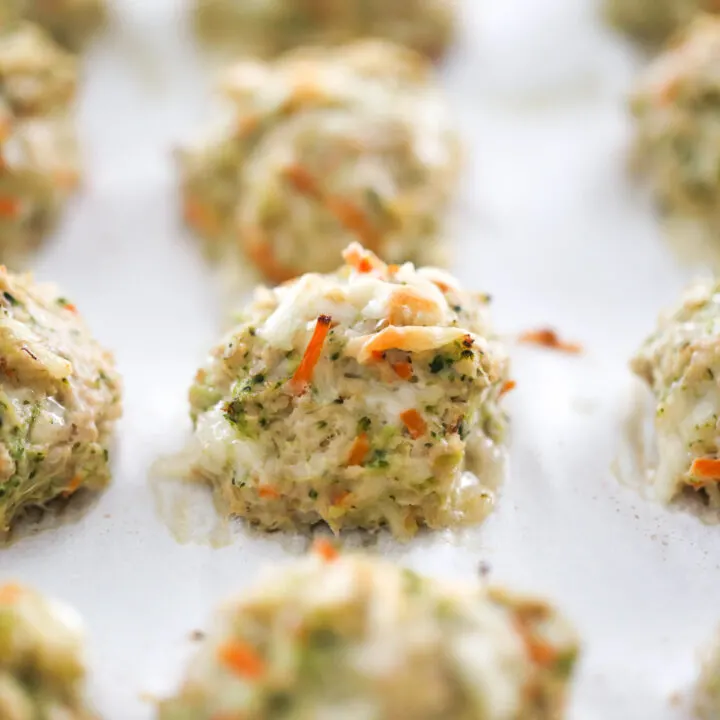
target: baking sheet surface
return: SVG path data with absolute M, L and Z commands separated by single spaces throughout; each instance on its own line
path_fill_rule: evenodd
M 573 619 L 582 635 L 585 649 L 572 700 L 571 720 L 678 720 L 689 716 L 684 699 L 696 669 L 697 651 L 720 620 L 720 529 L 679 511 L 664 509 L 617 479 L 633 480 L 627 461 L 638 460 L 636 408 L 643 394 L 627 370 L 627 359 L 653 326 L 659 309 L 673 303 L 686 281 L 704 267 L 687 263 L 659 233 L 648 197 L 627 177 L 625 159 L 630 133 L 622 99 L 643 59 L 601 25 L 592 0 L 463 0 L 463 39 L 442 74 L 470 151 L 456 225 L 454 270 L 467 286 L 493 294 L 495 324 L 503 334 L 550 325 L 587 348 L 583 357 L 569 357 L 530 348 L 512 348 L 517 390 L 507 399 L 513 428 L 508 476 L 494 513 L 484 526 L 463 535 L 425 535 L 404 546 L 382 537 L 373 550 L 439 576 L 473 577 L 481 561 L 490 565 L 492 581 L 550 596 Z M 59 230 L 34 263 L 37 276 L 58 282 L 83 312 L 100 339 L 115 351 L 125 382 L 125 415 L 119 427 L 113 486 L 76 521 L 24 539 L 0 553 L 0 578 L 23 580 L 76 606 L 88 627 L 93 699 L 108 720 L 145 720 L 153 715 L 147 697 L 172 691 L 192 648 L 190 631 L 204 626 L 216 602 L 252 583 L 264 566 L 291 559 L 304 548 L 304 541 L 252 535 L 237 527 L 214 543 L 188 525 L 208 499 L 192 494 L 174 507 L 147 477 L 155 460 L 180 448 L 189 430 L 185 397 L 194 371 L 217 338 L 222 319 L 222 292 L 179 220 L 171 149 L 210 118 L 210 63 L 193 47 L 185 4 L 179 0 L 115 0 L 113 26 L 88 53 L 80 117 L 88 182 Z M 174 512 L 185 519 L 170 529 L 165 518 Z

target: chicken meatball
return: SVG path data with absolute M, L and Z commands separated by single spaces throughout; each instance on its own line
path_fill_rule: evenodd
M 271 64 L 244 62 L 230 69 L 222 84 L 234 108 L 231 120 L 206 141 L 180 154 L 182 186 L 186 222 L 205 239 L 214 255 L 239 245 L 270 282 L 281 282 L 308 271 L 331 272 L 337 256 L 348 243 L 357 239 L 388 261 L 443 264 L 443 223 L 455 189 L 458 171 L 459 143 L 449 121 L 447 109 L 435 90 L 428 65 L 415 53 L 382 43 L 368 42 L 337 50 L 305 50 Z
M 701 16 L 692 23 L 674 45 L 653 62 L 640 81 L 634 93 L 631 103 L 636 125 L 636 156 L 640 168 L 646 174 L 663 210 L 670 216 L 694 218 L 716 233 L 720 220 L 720 71 L 720 17 Z
M 22 23 L 0 35 L 0 262 L 12 266 L 23 264 L 27 254 L 53 227 L 66 200 L 78 184 L 80 171 L 75 130 L 68 113 L 76 89 L 77 71 L 74 59 L 55 45 L 45 33 L 34 25 Z
M 578 650 L 576 637 L 564 619 L 545 602 L 475 585 L 447 585 L 383 561 L 353 555 L 337 557 L 327 545 L 320 552 L 270 576 L 244 596 L 224 606 L 192 664 L 178 696 L 161 704 L 159 720 L 208 720 L 221 717 L 250 717 L 263 720 L 281 716 L 302 720 L 340 718 L 388 720 L 559 720 L 565 716 L 565 700 Z
M 74 52 L 78 52 L 105 21 L 107 13 L 105 0 L 3 0 L 0 10 L 0 22 L 17 22 L 24 19 L 40 26 L 59 44 Z
M 261 0 L 257 3 L 243 0 L 194 0 L 196 25 L 200 35 L 209 41 L 233 45 L 237 49 L 264 55 L 275 55 L 300 46 L 337 44 L 365 37 L 383 38 L 409 47 L 434 59 L 444 54 L 453 38 L 457 7 L 457 0 L 344 0 L 340 2 L 316 2 L 312 0 Z
M 199 371 L 189 396 L 195 431 L 190 476 L 213 487 L 220 509 L 268 530 L 305 528 L 323 520 L 336 532 L 344 528 L 374 529 L 385 524 L 400 538 L 412 536 L 419 526 L 439 528 L 484 517 L 490 507 L 497 478 L 492 459 L 504 434 L 505 418 L 498 404 L 508 372 L 506 355 L 488 326 L 486 297 L 463 291 L 452 277 L 437 269 L 387 265 L 355 243 L 345 251 L 346 265 L 331 275 L 307 274 L 272 291 L 261 287 L 238 323 L 212 352 L 207 365 Z
M 698 282 L 687 291 L 678 308 L 662 318 L 657 329 L 646 341 L 632 362 L 632 368 L 651 387 L 657 402 L 655 421 L 659 457 L 657 469 L 651 478 L 659 499 L 668 502 L 686 490 L 700 492 L 712 506 L 720 508 L 720 462 L 718 445 L 720 406 L 720 286 L 715 282 Z
M 48 600 L 30 589 L 14 584 L 0 585 L 0 716 L 5 720 L 92 720 L 96 717 L 87 707 L 84 696 L 85 669 L 84 665 L 82 627 L 80 621 L 70 609 L 53 601 Z
M 19 516 L 30 507 L 44 506 L 54 499 L 68 496 L 81 488 L 96 489 L 104 487 L 110 480 L 108 448 L 112 426 L 121 413 L 120 383 L 111 355 L 93 339 L 75 307 L 51 287 L 37 284 L 28 276 L 15 276 L 0 267 L 0 532 L 8 531 Z

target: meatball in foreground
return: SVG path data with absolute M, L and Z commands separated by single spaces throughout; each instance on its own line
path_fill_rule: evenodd
M 15 276 L 0 268 L 0 532 L 9 531 L 22 512 L 31 507 L 43 507 L 55 499 L 69 496 L 81 488 L 100 489 L 110 481 L 108 449 L 113 424 L 121 414 L 120 383 L 111 355 L 96 343 L 73 305 L 50 287 L 36 284 L 29 276 Z
M 327 546 L 323 551 L 273 575 L 242 597 L 223 608 L 189 671 L 178 697 L 161 704 L 159 720 L 208 720 L 221 717 L 248 717 L 264 720 L 281 716 L 301 720 L 336 718 L 386 720 L 559 720 L 565 716 L 565 700 L 577 653 L 576 636 L 555 610 L 543 602 L 477 586 L 449 586 L 381 561 L 357 556 L 335 557 Z
M 662 319 L 655 333 L 648 338 L 632 362 L 632 368 L 651 387 L 657 402 L 655 421 L 659 459 L 657 468 L 652 477 L 652 483 L 660 499 L 667 503 L 685 491 L 700 492 L 712 507 L 720 508 L 720 449 L 718 445 L 720 406 L 720 286 L 715 282 L 700 282 L 689 289 L 678 307 Z
M 671 216 L 696 218 L 715 233 L 720 227 L 720 144 L 720 17 L 702 16 L 695 20 L 673 46 L 653 62 L 639 82 L 632 98 L 632 108 L 636 124 L 636 152 L 638 164 L 647 176 L 662 209 Z
M 180 152 L 180 166 L 185 220 L 206 242 L 212 256 L 241 249 L 270 282 L 281 282 L 306 272 L 330 272 L 344 246 L 356 239 L 391 263 L 443 264 L 444 226 L 457 181 L 459 146 L 446 106 L 434 85 L 430 68 L 416 53 L 383 43 L 365 42 L 339 49 L 297 52 L 274 63 L 242 62 L 229 70 L 222 84 L 233 108 L 231 120 L 206 141 Z
M 82 628 L 79 620 L 71 610 L 21 586 L 0 584 L 0 717 L 7 720 L 93 720 L 96 716 L 87 708 L 84 697 L 85 669 L 84 665 Z
M 503 437 L 506 420 L 498 404 L 508 371 L 507 357 L 487 325 L 487 299 L 462 290 L 451 276 L 437 269 L 387 265 L 355 243 L 345 253 L 346 265 L 333 275 L 309 274 L 272 290 L 260 288 L 238 324 L 211 353 L 208 363 L 198 373 L 190 395 L 195 431 L 190 476 L 213 487 L 219 509 L 268 530 L 305 528 L 324 520 L 335 532 L 347 528 L 373 529 L 386 524 L 397 537 L 410 537 L 421 526 L 439 528 L 481 519 L 490 510 L 496 479 L 492 460 Z
M 304 0 L 263 0 L 252 2 L 244 0 L 194 0 L 196 26 L 201 36 L 211 43 L 231 44 L 239 51 L 272 56 L 300 46 L 313 45 L 333 45 L 371 36 L 386 39 L 411 48 L 434 59 L 444 54 L 453 38 L 458 9 L 456 0 L 344 0 L 340 2 L 308 2 Z

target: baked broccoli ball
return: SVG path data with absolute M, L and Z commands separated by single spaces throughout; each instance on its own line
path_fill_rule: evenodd
M 80 51 L 90 38 L 106 21 L 107 11 L 105 0 L 19 0 L 21 12 L 27 19 L 41 26 L 60 44 L 75 52 Z
M 77 66 L 74 58 L 58 46 L 38 27 L 29 23 L 12 24 L 9 30 L 0 33 L 0 98 L 3 104 L 16 118 L 55 114 L 66 110 L 75 97 L 77 84 Z
M 190 476 L 213 487 L 219 509 L 268 530 L 305 528 L 323 520 L 336 532 L 346 528 L 374 529 L 387 524 L 396 536 L 407 539 L 421 526 L 438 528 L 481 519 L 489 511 L 496 479 L 491 458 L 503 436 L 505 419 L 498 402 L 509 370 L 506 356 L 488 326 L 486 298 L 463 291 L 452 277 L 437 269 L 386 265 L 355 243 L 344 253 L 347 264 L 331 275 L 307 274 L 272 291 L 261 287 L 238 323 L 212 352 L 189 394 L 195 430 Z
M 111 356 L 96 343 L 73 305 L 51 287 L 37 284 L 28 276 L 14 276 L 2 268 L 0 272 L 0 533 L 9 530 L 23 511 L 31 507 L 44 506 L 56 498 L 67 497 L 80 488 L 99 489 L 109 483 L 108 447 L 112 426 L 121 413 L 120 382 Z
M 611 24 L 638 40 L 647 44 L 656 45 L 664 42 L 676 32 L 687 25 L 697 13 L 704 11 L 711 12 L 720 9 L 714 0 L 605 0 L 605 14 Z
M 19 585 L 0 585 L 0 717 L 7 720 L 92 720 L 96 717 L 87 707 L 84 696 L 85 674 L 82 627 L 80 621 L 70 609 Z
M 358 240 L 390 262 L 443 263 L 443 224 L 457 183 L 459 146 L 445 106 L 433 84 L 429 67 L 416 53 L 382 43 L 366 42 L 340 49 L 297 52 L 274 63 L 243 62 L 226 74 L 223 86 L 234 107 L 233 118 L 207 141 L 180 153 L 181 177 L 186 222 L 207 241 L 213 255 L 239 245 L 270 282 L 281 282 L 306 272 L 331 272 L 336 258 L 349 241 Z
M 74 128 L 67 111 L 75 96 L 77 73 L 75 60 L 60 48 L 36 26 L 19 22 L 0 35 L 0 264 L 22 265 L 26 256 L 53 227 L 65 202 L 78 183 L 80 174 L 77 143 Z
M 0 167 L 0 261 L 10 266 L 21 266 L 26 260 L 27 256 L 54 227 L 65 203 L 76 188 L 79 181 L 78 150 L 72 122 L 62 118 L 45 119 L 31 119 L 15 125 L 6 141 L 0 148 L 0 157 L 3 163 Z
M 660 499 L 668 502 L 684 491 L 697 491 L 703 494 L 712 507 L 720 507 L 720 465 L 718 441 L 720 405 L 720 286 L 716 282 L 698 282 L 686 292 L 679 306 L 661 320 L 657 329 L 646 341 L 632 362 L 632 368 L 651 388 L 657 401 L 655 420 L 659 458 L 657 468 L 652 477 L 652 483 Z
M 383 38 L 411 48 L 433 59 L 441 57 L 453 40 L 457 10 L 457 0 L 344 0 L 340 2 L 315 2 L 311 0 L 261 0 L 257 3 L 243 0 L 194 0 L 195 23 L 200 36 L 213 43 L 232 44 L 238 50 L 268 56 L 276 55 L 297 47 L 311 45 L 335 45 L 366 37 Z
M 675 45 L 654 61 L 640 81 L 632 98 L 632 108 L 636 125 L 636 152 L 638 163 L 648 178 L 663 210 L 669 215 L 695 218 L 716 231 L 720 216 L 720 69 L 720 17 L 701 16 L 690 25 Z
M 193 662 L 178 696 L 160 705 L 159 720 L 208 720 L 221 717 L 250 717 L 261 720 L 279 717 L 307 720 L 326 718 L 370 718 L 377 720 L 557 720 L 565 716 L 565 700 L 578 650 L 576 637 L 566 622 L 545 602 L 471 584 L 456 586 L 439 582 L 385 562 L 359 556 L 335 557 L 328 548 L 270 576 L 245 595 L 224 606 Z

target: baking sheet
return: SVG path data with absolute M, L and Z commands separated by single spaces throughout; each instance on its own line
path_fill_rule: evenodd
M 444 81 L 471 151 L 457 221 L 454 269 L 466 285 L 494 294 L 496 326 L 504 333 L 550 324 L 588 349 L 583 357 L 568 357 L 529 348 L 513 348 L 515 391 L 507 400 L 512 422 L 509 473 L 496 510 L 484 527 L 462 535 L 425 535 L 404 546 L 383 538 L 373 550 L 437 576 L 473 577 L 480 561 L 490 563 L 492 580 L 550 596 L 570 616 L 583 636 L 585 649 L 569 713 L 572 720 L 677 720 L 688 716 L 684 697 L 694 674 L 697 651 L 720 619 L 720 529 L 681 512 L 664 509 L 618 481 L 613 466 L 635 451 L 630 441 L 638 389 L 625 367 L 629 356 L 653 325 L 659 308 L 673 303 L 686 280 L 703 268 L 687 264 L 659 234 L 648 197 L 629 181 L 624 168 L 629 132 L 621 98 L 644 59 L 600 25 L 592 0 L 464 0 L 463 39 L 444 71 Z M 81 116 L 87 171 L 86 190 L 71 208 L 58 235 L 35 261 L 37 276 L 58 282 L 84 313 L 99 339 L 114 350 L 125 381 L 125 414 L 118 431 L 114 485 L 79 520 L 22 540 L 0 554 L 0 579 L 18 578 L 76 606 L 88 627 L 93 699 L 108 720 L 143 720 L 153 715 L 147 696 L 171 692 L 192 649 L 189 632 L 204 625 L 219 600 L 250 585 L 263 567 L 299 554 L 303 541 L 253 535 L 235 526 L 229 544 L 190 539 L 165 524 L 148 472 L 157 458 L 179 449 L 189 429 L 185 396 L 194 371 L 217 336 L 222 317 L 219 286 L 178 221 L 171 148 L 209 119 L 210 64 L 193 48 L 185 4 L 179 0 L 117 0 L 112 27 L 87 56 Z M 184 509 L 202 505 L 203 498 L 191 497 Z

